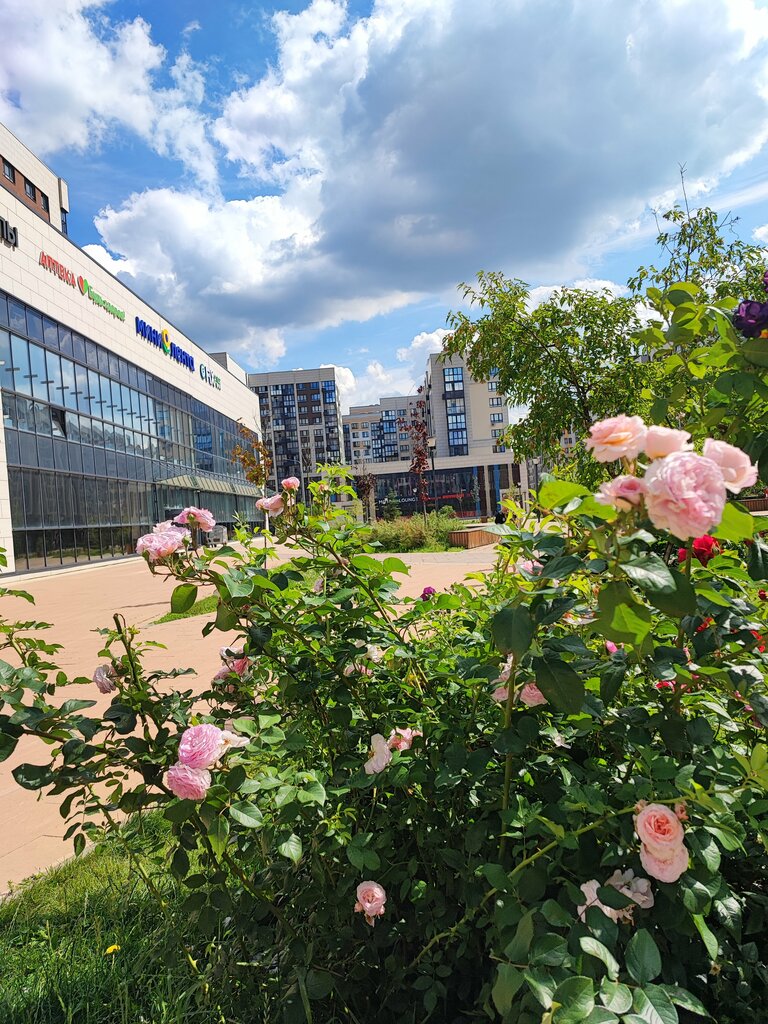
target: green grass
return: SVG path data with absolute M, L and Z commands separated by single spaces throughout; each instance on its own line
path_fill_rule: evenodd
M 180 613 L 174 613 L 170 612 L 155 620 L 153 624 L 160 624 L 199 615 L 210 614 L 215 614 L 218 602 L 218 596 L 214 594 L 195 602 L 186 612 Z
M 201 998 L 200 979 L 186 961 L 179 939 L 117 839 L 110 839 L 86 854 L 24 883 L 0 904 L 0 1023 L 5 1024 L 222 1024 L 242 1024 L 256 1018 L 237 1009 L 238 997 L 222 979 L 212 987 L 207 998 Z M 145 847 L 162 848 L 166 823 L 158 816 L 144 817 Z M 161 872 L 153 876 L 171 910 L 178 910 L 181 898 L 171 877 Z M 229 1003 L 226 1007 L 215 1007 L 221 1000 Z M 187 941 L 200 943 L 200 935 Z

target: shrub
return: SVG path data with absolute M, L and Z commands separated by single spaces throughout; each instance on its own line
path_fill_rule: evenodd
M 372 543 L 380 545 L 381 550 L 391 552 L 407 552 L 426 547 L 432 550 L 445 550 L 449 545 L 449 533 L 456 528 L 456 517 L 452 509 L 442 509 L 437 512 L 429 512 L 426 517 L 419 515 L 407 517 L 398 517 L 390 521 L 379 521 L 374 525 L 370 539 Z

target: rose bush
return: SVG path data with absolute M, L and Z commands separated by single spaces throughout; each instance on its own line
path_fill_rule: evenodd
M 175 579 L 172 610 L 191 608 L 203 583 L 216 587 L 219 608 L 203 632 L 237 632 L 215 679 L 195 693 L 181 675 L 150 671 L 152 649 L 119 619 L 105 635 L 101 681 L 117 687 L 104 716 L 91 713 L 92 701 L 65 701 L 67 679 L 53 664 L 57 646 L 42 641 L 35 622 L 4 623 L 4 647 L 14 652 L 0 668 L 0 750 L 6 757 L 26 735 L 50 744 L 14 773 L 19 784 L 61 796 L 77 851 L 101 824 L 119 831 L 120 815 L 163 814 L 173 837 L 134 863 L 147 882 L 169 871 L 186 896 L 174 926 L 205 1020 L 335 1022 L 500 1020 L 514 1024 L 684 1024 L 709 1018 L 725 1024 L 761 1019 L 768 989 L 764 932 L 768 907 L 768 768 L 764 582 L 768 577 L 768 552 L 752 517 L 732 498 L 733 487 L 753 476 L 753 458 L 707 447 L 698 428 L 667 436 L 635 416 L 595 425 L 596 453 L 624 479 L 620 487 L 593 492 L 571 481 L 545 480 L 539 491 L 540 520 L 510 506 L 514 524 L 494 527 L 501 543 L 496 567 L 440 594 L 429 587 L 419 600 L 398 601 L 396 577 L 407 569 L 397 557 L 375 557 L 369 533 L 329 500 L 332 492 L 351 493 L 342 474 L 327 472 L 306 506 L 284 489 L 278 539 L 296 549 L 293 559 L 271 568 L 262 539 L 240 530 L 241 547 L 195 551 L 189 538 L 164 554 L 146 547 L 147 571 Z M 712 535 L 706 558 L 693 557 L 696 539 Z

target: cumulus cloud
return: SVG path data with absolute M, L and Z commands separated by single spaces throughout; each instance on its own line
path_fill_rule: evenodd
M 202 341 L 235 346 L 246 361 L 274 357 L 285 329 L 329 326 L 386 313 L 447 289 L 485 267 L 540 281 L 585 275 L 584 253 L 596 253 L 607 238 L 635 240 L 644 232 L 649 205 L 676 181 L 679 163 L 689 166 L 692 193 L 709 193 L 728 173 L 760 151 L 768 136 L 767 18 L 756 0 L 710 0 L 704 19 L 698 0 L 647 0 L 640 5 L 618 0 L 521 0 L 503 5 L 494 0 L 374 0 L 369 17 L 354 17 L 341 0 L 313 0 L 296 13 L 278 12 L 270 21 L 277 53 L 262 75 L 223 98 L 219 115 L 207 124 L 199 113 L 205 72 L 183 53 L 173 63 L 167 88 L 152 87 L 167 56 L 141 19 L 110 26 L 103 0 L 32 1 L 34 29 L 26 27 L 31 0 L 6 1 L 0 25 L 19 46 L 6 48 L 11 62 L 0 69 L 6 122 L 32 124 L 35 138 L 50 138 L 50 149 L 99 137 L 117 116 L 159 151 L 183 159 L 209 191 L 154 190 L 133 195 L 103 211 L 96 222 L 109 258 L 118 260 L 127 281 Z M 225 200 L 209 189 L 215 177 L 212 140 L 239 173 L 242 198 Z M 374 360 L 363 375 L 381 387 L 397 372 Z M 56 68 L 51 86 L 38 83 L 34 68 Z M 407 376 L 413 342 L 398 371 Z M 262 346 L 249 354 L 238 346 Z
M 203 99 L 203 76 L 184 52 L 167 69 L 173 84 L 166 88 L 157 86 L 157 75 L 166 66 L 167 50 L 152 41 L 150 25 L 141 17 L 118 23 L 108 21 L 108 0 L 5 0 L 0 6 L 0 37 L 5 41 L 0 69 L 0 120 L 42 157 L 67 147 L 82 151 L 97 146 L 119 129 L 133 132 L 160 154 L 180 160 L 200 181 L 210 187 L 216 181 L 216 160 L 199 107 Z
M 768 224 L 755 228 L 753 234 L 754 239 L 759 243 L 763 245 L 768 245 Z
M 357 406 L 377 403 L 380 398 L 387 396 L 413 394 L 423 379 L 423 366 L 420 372 L 414 367 L 386 367 L 378 360 L 371 360 L 366 366 L 364 372 L 356 373 L 348 367 L 330 363 L 324 363 L 320 366 L 335 366 L 339 393 L 343 413 L 347 413 L 351 405 Z
M 440 328 L 431 332 L 422 332 L 414 336 L 409 346 L 397 349 L 396 353 L 398 361 L 402 362 L 411 361 L 415 359 L 425 359 L 427 355 L 442 351 L 443 339 L 451 332 L 446 329 Z

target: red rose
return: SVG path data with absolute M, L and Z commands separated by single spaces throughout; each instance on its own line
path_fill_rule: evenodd
M 751 632 L 756 641 L 756 647 L 757 651 L 761 653 L 765 652 L 765 645 L 762 634 L 758 631 L 752 629 Z
M 707 534 L 694 539 L 692 546 L 693 557 L 697 558 L 702 565 L 706 566 L 711 559 L 721 552 L 720 544 L 711 536 Z M 687 549 L 682 547 L 678 551 L 678 559 L 681 563 L 685 561 L 687 557 Z

